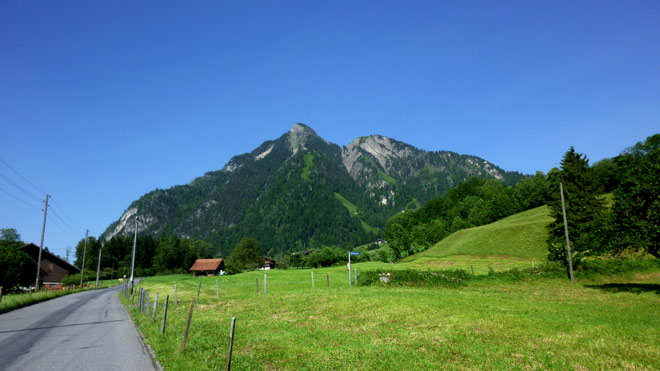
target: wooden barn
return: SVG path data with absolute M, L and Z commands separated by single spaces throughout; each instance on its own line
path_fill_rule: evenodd
M 58 290 L 62 288 L 61 282 L 64 277 L 69 274 L 75 274 L 80 273 L 80 269 L 75 267 L 64 260 L 49 252 L 44 249 L 43 248 L 41 257 L 40 282 L 40 287 L 46 287 L 49 289 L 56 289 Z M 40 247 L 32 243 L 17 248 L 27 253 L 36 262 L 38 259 Z
M 220 258 L 216 259 L 197 259 L 194 264 L 190 267 L 189 271 L 192 272 L 194 277 L 203 276 L 215 276 L 224 274 L 225 266 L 223 259 Z

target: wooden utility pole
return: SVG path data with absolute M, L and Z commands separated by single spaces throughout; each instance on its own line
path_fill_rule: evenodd
M 101 254 L 103 246 L 103 244 L 101 244 L 101 247 L 99 251 L 99 254 L 97 268 L 96 283 L 96 287 L 100 286 L 99 285 L 100 266 L 101 262 Z
M 81 269 L 81 273 L 80 284 L 82 290 L 83 279 L 84 273 L 84 269 L 86 250 L 88 238 L 88 230 L 86 230 L 86 234 L 84 248 L 82 264 Z
M 38 257 L 38 264 L 37 268 L 35 288 L 35 292 L 38 292 L 39 288 L 39 282 L 40 268 L 41 258 L 43 247 L 44 236 L 45 230 L 46 220 L 48 205 L 49 194 L 46 194 L 44 213 L 42 228 L 40 247 Z
M 562 182 L 560 182 L 560 193 L 562 206 L 562 210 L 564 226 L 566 242 L 567 257 L 568 259 L 569 276 L 572 283 L 574 280 L 573 270 L 572 263 L 572 259 L 569 240 L 567 221 L 565 207 L 563 188 Z

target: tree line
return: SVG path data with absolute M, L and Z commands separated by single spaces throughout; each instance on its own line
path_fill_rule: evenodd
M 561 162 L 561 167 L 550 172 L 551 199 L 549 204 L 554 220 L 549 226 L 548 253 L 548 260 L 555 261 L 567 266 L 568 262 L 559 189 L 559 181 L 563 185 L 569 237 L 574 268 L 579 268 L 588 263 L 588 256 L 611 255 L 617 256 L 647 254 L 660 258 L 660 134 L 656 134 L 622 151 L 619 156 L 601 161 L 590 167 L 586 155 L 577 153 L 572 146 L 564 155 Z M 603 192 L 612 193 L 609 197 L 603 196 Z

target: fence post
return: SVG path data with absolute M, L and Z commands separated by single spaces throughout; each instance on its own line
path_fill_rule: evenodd
M 358 283 L 358 278 L 357 269 L 355 266 L 354 271 L 355 284 L 357 287 Z
M 174 297 L 175 305 L 179 304 L 178 303 L 177 296 L 177 284 L 175 284 L 174 287 Z
M 218 279 L 216 279 L 216 298 L 220 297 L 219 296 L 218 283 Z
M 473 277 L 475 274 L 474 273 L 474 269 L 472 265 L 471 268 L 472 273 Z
M 157 292 L 154 299 L 154 302 L 152 314 L 152 322 L 155 322 L 157 306 L 158 298 L 159 295 L 158 292 Z
M 149 297 L 149 293 L 147 290 L 146 295 L 146 314 L 148 318 L 150 314 L 149 309 L 150 304 Z
M 0 305 L 2 301 L 2 292 L 3 288 L 4 287 L 0 286 Z
M 231 327 L 230 332 L 229 346 L 227 362 L 226 367 L 226 371 L 230 371 L 233 346 L 234 333 L 235 329 L 235 322 L 236 318 L 232 317 Z
M 201 281 L 199 281 L 198 288 L 197 296 L 197 300 L 199 300 L 200 291 L 201 287 Z
M 258 279 L 257 277 L 256 282 L 256 292 L 258 296 L 259 294 Z
M 184 353 L 187 338 L 190 326 L 192 316 L 193 312 L 194 303 L 194 299 L 195 298 L 191 299 L 191 303 L 188 317 L 186 326 L 180 351 Z
M 311 272 L 312 288 L 314 288 L 314 278 L 313 271 Z
M 166 295 L 166 297 L 164 307 L 163 317 L 161 327 L 161 335 L 164 334 L 165 330 L 167 314 L 168 304 L 169 299 L 169 295 Z

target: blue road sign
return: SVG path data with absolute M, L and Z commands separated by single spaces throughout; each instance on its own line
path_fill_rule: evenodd
M 349 252 L 350 255 L 360 255 L 360 253 L 358 252 Z

